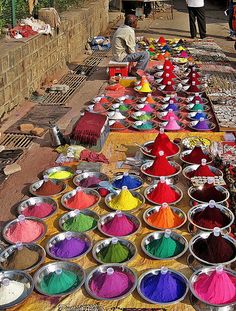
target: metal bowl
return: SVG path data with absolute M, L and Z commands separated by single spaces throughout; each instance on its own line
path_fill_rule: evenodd
M 142 165 L 140 169 L 143 174 L 152 178 L 159 178 L 162 176 L 152 175 L 146 172 L 146 169 L 152 166 L 154 162 L 155 161 L 148 161 Z M 170 175 L 166 175 L 165 177 L 171 178 L 175 177 L 181 173 L 182 169 L 182 167 L 177 163 L 173 161 L 169 161 L 169 163 L 172 167 L 176 168 L 177 171 L 175 173 Z
M 49 197 L 43 197 L 37 196 L 39 197 L 32 197 L 28 199 L 21 202 L 17 208 L 17 213 L 19 214 L 23 214 L 24 210 L 29 207 L 31 206 L 35 206 L 37 204 L 42 203 L 46 203 L 51 205 L 53 209 L 51 213 L 50 214 L 46 216 L 41 218 L 42 219 L 47 219 L 54 215 L 57 211 L 57 208 L 58 206 L 56 201 Z
M 110 129 L 113 131 L 120 131 L 125 130 L 131 126 L 131 123 L 130 122 L 126 120 L 110 120 L 109 123 Z M 120 123 L 124 126 L 123 128 L 119 128 L 113 127 L 113 124 L 117 121 Z M 112 121 L 112 125 L 111 123 Z
M 191 150 L 186 150 L 182 152 L 181 152 L 180 156 L 180 160 L 185 163 L 189 165 L 190 165 L 194 164 L 195 166 L 195 163 L 187 162 L 189 161 L 184 160 L 184 157 L 188 155 L 193 151 Z M 207 150 L 203 149 L 204 155 L 205 153 L 207 157 L 208 155 L 210 158 L 210 154 Z M 210 164 L 213 160 L 209 160 L 211 161 L 207 161 L 206 164 Z M 199 165 L 201 164 L 196 164 L 198 165 Z
M 154 141 L 148 141 L 146 142 L 142 145 L 143 147 L 144 148 L 140 148 L 140 151 L 146 156 L 152 158 L 156 158 L 156 156 L 151 155 L 148 151 L 147 153 L 145 149 L 148 149 L 153 145 Z M 178 147 L 178 151 L 174 154 L 170 156 L 167 156 L 167 158 L 171 158 L 177 156 L 180 152 L 180 148 L 177 144 L 173 144 L 176 145 Z
M 206 204 L 200 204 L 196 206 L 195 206 L 189 210 L 187 215 L 188 217 L 189 222 L 194 226 L 198 228 L 199 230 L 204 231 L 211 231 L 214 229 L 211 229 L 199 226 L 199 225 L 194 222 L 194 216 L 198 213 L 204 211 L 207 206 L 209 206 L 209 203 L 204 203 Z M 221 212 L 221 213 L 225 215 L 229 218 L 229 223 L 224 227 L 220 227 L 221 231 L 228 229 L 234 222 L 235 217 L 232 211 L 226 207 L 217 203 L 215 203 L 215 208 L 218 208 Z
M 67 231 L 63 228 L 63 224 L 69 219 L 76 217 L 78 214 L 78 212 L 85 215 L 89 216 L 93 218 L 98 222 L 100 217 L 93 211 L 89 210 L 85 209 L 87 210 L 77 211 L 79 212 L 75 211 L 77 210 L 71 211 L 61 216 L 59 220 L 59 226 L 62 231 Z M 89 232 L 95 230 L 97 228 L 97 224 L 96 226 L 89 230 L 83 232 Z
M 56 166 L 58 167 L 53 167 L 46 170 L 41 174 L 44 176 L 48 176 L 49 179 L 54 179 L 56 178 L 50 178 L 49 175 L 53 173 L 60 172 L 58 171 L 63 171 L 70 172 L 72 175 L 68 178 L 60 179 L 56 179 L 58 180 L 64 181 L 69 180 L 73 177 L 75 173 L 73 169 L 71 167 L 65 166 Z
M 144 183 L 142 178 L 139 176 L 138 175 L 129 173 L 129 177 L 130 176 L 136 179 L 141 183 L 139 187 L 133 188 L 128 190 L 132 190 L 134 191 L 139 189 L 142 188 L 143 184 Z M 111 179 L 111 183 L 113 187 L 113 188 L 117 189 L 121 189 L 122 188 L 118 188 L 113 185 L 113 183 L 117 180 L 121 179 L 124 176 L 123 173 L 121 174 L 119 174 L 114 177 Z
M 170 237 L 184 246 L 184 247 L 183 251 L 179 253 L 179 254 L 172 257 L 160 258 L 162 257 L 157 257 L 153 255 L 147 251 L 146 246 L 151 242 L 155 240 L 159 240 L 160 239 L 164 236 L 165 232 L 166 231 L 159 231 L 157 232 L 153 232 L 144 237 L 141 243 L 141 247 L 144 253 L 149 257 L 153 259 L 164 260 L 174 260 L 182 256 L 188 249 L 188 241 L 181 235 L 173 231 L 171 233 Z
M 193 103 L 192 102 L 193 98 L 194 100 L 194 96 L 190 96 L 186 98 L 186 102 L 190 104 L 195 104 Z M 209 100 L 205 98 L 202 98 L 202 104 L 208 104 Z
M 111 244 L 113 238 L 107 238 L 109 239 L 102 240 L 98 242 L 94 245 L 92 253 L 95 260 L 100 263 L 102 264 L 106 264 L 106 263 L 99 259 L 98 255 L 101 250 Z M 127 247 L 129 249 L 130 253 L 130 258 L 122 263 L 122 264 L 126 264 L 131 261 L 136 257 L 137 253 L 137 249 L 135 245 L 131 242 L 128 240 L 123 239 L 121 238 L 117 238 L 118 242 L 122 245 Z
M 83 188 L 80 184 L 81 181 L 89 177 L 95 177 L 101 180 L 102 181 L 109 181 L 109 177 L 105 174 L 98 172 L 85 172 L 78 175 L 73 178 L 73 182 L 77 187 L 81 187 Z M 94 187 L 85 187 L 91 189 L 95 189 L 99 188 L 99 185 L 98 185 Z
M 25 217 L 25 220 L 31 220 L 38 223 L 42 224 L 44 229 L 42 234 L 36 239 L 32 241 L 31 242 L 31 243 L 35 243 L 38 242 L 43 239 L 46 234 L 47 230 L 47 226 L 45 222 L 42 220 L 38 218 L 32 217 Z M 9 228 L 14 224 L 20 221 L 18 220 L 20 219 L 14 219 L 4 226 L 2 234 L 5 240 L 10 244 L 14 244 L 16 243 L 11 241 L 7 238 L 6 234 Z M 20 240 L 19 242 L 21 242 Z
M 2 305 L 0 305 L 0 310 L 5 310 L 13 307 L 20 304 L 21 303 L 31 295 L 34 288 L 33 280 L 31 276 L 26 273 L 22 271 L 16 270 L 11 270 L 9 271 L 1 271 L 0 274 L 0 284 L 4 279 L 8 279 L 11 281 L 16 281 L 21 283 L 24 284 L 24 290 L 21 296 L 16 299 L 16 300 L 6 304 Z
M 189 242 L 189 250 L 192 255 L 199 261 L 207 265 L 216 266 L 220 264 L 222 263 L 214 263 L 206 261 L 197 256 L 194 251 L 194 244 L 200 240 L 204 240 L 207 239 L 212 232 L 200 232 L 192 238 Z M 236 240 L 227 235 L 224 235 L 223 233 L 222 237 L 230 243 L 235 249 L 236 251 Z M 236 260 L 236 258 L 234 258 L 221 264 L 227 265 L 229 265 L 232 263 Z
M 185 106 L 185 109 L 190 112 L 197 112 L 193 110 L 193 108 L 195 104 L 189 104 Z M 203 110 L 203 112 L 209 111 L 210 109 L 210 107 L 204 104 L 202 104 Z
M 73 260 L 81 258 L 91 251 L 92 247 L 92 242 L 90 238 L 86 234 L 77 232 L 69 232 L 70 233 L 72 238 L 77 238 L 81 240 L 85 241 L 88 247 L 85 252 L 75 257 L 68 258 L 60 257 L 57 256 L 52 253 L 50 249 L 56 244 L 61 241 L 62 241 L 67 238 L 66 237 L 68 233 L 68 232 L 62 232 L 51 237 L 48 241 L 46 245 L 46 251 L 49 256 L 55 259 L 62 260 L 66 261 Z
M 206 304 L 210 307 L 212 308 L 202 309 L 200 310 L 219 311 L 231 311 L 235 310 L 234 305 L 235 307 L 236 301 L 231 303 L 223 304 L 211 304 L 208 302 L 199 297 L 194 288 L 194 285 L 195 283 L 201 275 L 202 274 L 207 274 L 210 278 L 209 274 L 214 271 L 215 271 L 215 267 L 205 267 L 203 268 L 198 270 L 193 273 L 189 280 L 189 286 L 191 291 L 194 296 L 202 302 Z M 232 270 L 228 269 L 227 270 L 224 266 L 223 270 L 233 276 L 236 277 L 236 272 Z
M 151 227 L 158 230 L 162 230 L 167 229 L 165 228 L 153 226 L 148 220 L 148 217 L 154 213 L 158 212 L 160 207 L 161 206 L 155 206 L 147 209 L 143 214 L 143 218 L 146 224 Z M 180 225 L 172 228 L 168 228 L 172 230 L 177 229 L 181 227 L 186 223 L 187 219 L 187 217 L 185 213 L 179 208 L 172 206 L 170 206 L 171 210 L 181 218 L 182 218 L 183 221 L 182 222 Z
M 139 121 L 143 121 L 138 119 L 140 118 L 138 117 L 145 115 L 151 116 L 150 117 L 150 119 L 148 120 L 142 120 L 144 121 L 142 122 L 150 121 L 156 118 L 156 113 L 152 112 L 153 113 L 147 113 L 142 111 L 139 111 L 131 113 L 131 116 L 134 120 Z
M 133 209 L 129 210 L 128 211 L 128 212 L 133 213 L 140 209 L 144 206 L 145 200 L 145 199 L 142 194 L 141 194 L 138 192 L 131 190 L 129 190 L 134 197 L 139 199 L 141 202 L 141 204 L 137 207 Z M 109 193 L 105 198 L 105 203 L 110 209 L 115 210 L 117 209 L 115 209 L 110 206 L 110 202 L 116 195 L 112 193 Z
M 168 121 L 162 118 L 165 117 L 168 113 L 168 111 L 164 111 L 157 114 L 158 119 L 159 119 L 164 122 Z M 180 121 L 182 119 L 182 115 L 178 112 L 174 114 L 179 118 Z
M 166 129 L 167 124 L 168 124 L 168 121 L 164 121 L 164 122 L 159 123 L 159 127 L 162 128 L 163 128 L 166 130 L 164 131 L 170 132 L 168 131 L 173 132 L 181 131 L 187 126 L 181 122 L 177 121 L 177 122 L 180 127 L 180 129 Z
M 193 121 L 189 122 L 188 127 L 196 131 L 211 131 L 216 128 L 216 126 L 214 122 L 207 121 L 207 122 L 209 126 L 209 128 L 207 129 L 197 129 L 195 126 L 198 124 L 199 120 L 195 121 Z
M 163 305 L 168 305 L 175 304 L 180 302 L 185 298 L 187 294 L 189 289 L 188 280 L 183 274 L 177 271 L 168 268 L 168 271 L 172 273 L 170 274 L 176 275 L 185 283 L 186 289 L 184 295 L 177 300 L 172 302 L 165 303 L 163 302 L 159 302 L 151 300 L 144 295 L 141 289 L 142 282 L 145 277 L 154 275 L 158 275 L 161 271 L 161 269 L 151 269 L 145 272 L 140 276 L 138 281 L 137 290 L 139 294 L 142 298 L 150 303 L 158 304 Z
M 67 206 L 66 201 L 72 197 L 75 196 L 77 190 L 75 189 L 71 191 L 64 194 L 61 199 L 61 204 L 62 202 L 63 207 L 69 210 L 76 210 Z M 93 204 L 94 205 L 87 207 L 91 209 L 91 208 L 95 207 L 99 204 L 101 197 L 99 193 L 95 190 L 87 188 L 84 188 L 82 191 L 87 194 L 90 194 L 95 196 L 96 198 L 97 196 L 97 202 Z
M 158 127 L 158 123 L 155 121 L 149 120 L 151 121 L 136 121 L 132 123 L 131 127 L 136 130 L 139 131 L 143 131 L 141 132 L 148 131 L 152 131 L 156 128 Z M 137 127 L 143 124 L 150 124 L 152 127 L 148 129 Z M 141 122 L 140 124 L 138 123 Z
M 211 143 L 210 139 L 204 138 L 193 136 L 190 137 L 186 137 L 182 140 L 182 144 L 184 147 L 185 148 L 191 151 L 197 144 L 201 146 L 202 148 L 206 148 L 210 147 Z
M 113 237 L 114 236 L 107 233 L 102 229 L 103 225 L 110 221 L 115 217 L 116 213 L 117 212 L 114 212 L 101 216 L 98 222 L 98 228 L 100 232 L 104 234 L 104 235 L 109 237 Z M 140 230 L 141 226 L 141 221 L 135 216 L 131 214 L 124 212 L 121 213 L 123 214 L 136 226 L 136 230 L 130 234 L 128 235 L 121 236 L 122 238 L 126 237 L 130 237 L 131 235 L 135 234 Z
M 29 191 L 33 196 L 40 197 L 50 197 L 47 195 L 48 196 L 38 195 L 36 191 L 36 190 L 40 188 L 44 182 L 44 180 L 40 180 L 34 183 L 29 187 Z M 64 182 L 59 180 L 55 180 L 51 179 L 51 183 L 52 182 L 58 185 L 61 185 L 62 189 L 59 193 L 54 194 L 50 195 L 51 198 L 60 196 L 65 190 L 66 190 L 67 186 Z
M 217 190 L 224 194 L 225 194 L 225 199 L 221 201 L 216 201 L 216 203 L 223 203 L 227 201 L 230 195 L 228 190 L 222 186 L 215 186 Z M 209 203 L 207 202 L 201 201 L 198 199 L 194 198 L 194 193 L 198 188 L 191 186 L 188 190 L 188 194 L 191 199 L 197 202 L 202 203 Z M 214 198 L 211 199 L 214 200 Z
M 30 272 L 34 270 L 40 266 L 44 261 L 46 256 L 46 253 L 43 247 L 34 243 L 22 243 L 22 246 L 26 247 L 30 250 L 35 251 L 38 253 L 39 257 L 38 261 L 32 266 L 27 269 L 24 269 L 20 271 Z M 6 248 L 0 255 L 0 268 L 3 270 L 5 270 L 3 266 L 3 264 L 8 258 L 10 256 L 17 250 L 17 245 L 15 244 Z
M 85 281 L 85 273 L 81 266 L 77 264 L 72 262 L 62 261 L 58 261 L 56 262 L 52 262 L 47 264 L 42 267 L 35 273 L 33 278 L 35 287 L 36 290 L 40 293 L 47 296 L 65 296 L 77 291 L 81 288 Z M 41 289 L 40 284 L 43 278 L 53 272 L 54 272 L 59 269 L 66 270 L 75 273 L 81 280 L 81 282 L 79 283 L 74 287 L 70 290 L 65 293 L 57 294 L 50 294 L 46 293 Z
M 201 165 L 199 164 L 193 164 L 195 165 L 191 165 L 184 168 L 182 172 L 185 178 L 189 180 L 191 180 L 190 176 L 189 178 L 188 175 L 189 173 L 193 173 L 192 172 L 197 170 L 197 168 Z M 216 175 L 216 176 L 220 176 L 223 177 L 223 174 L 221 170 L 215 167 L 209 165 L 208 168 L 209 166 L 210 171 Z
M 123 299 L 130 295 L 133 292 L 137 285 L 137 276 L 135 272 L 132 269 L 120 264 L 105 264 L 107 265 L 102 265 L 97 267 L 90 272 L 87 276 L 87 278 L 85 284 L 86 291 L 87 291 L 89 295 L 95 299 L 102 300 L 106 301 L 119 300 Z M 91 281 L 94 276 L 97 276 L 103 274 L 107 271 L 108 268 L 113 268 L 115 271 L 124 272 L 133 280 L 133 285 L 128 292 L 120 296 L 112 298 L 105 298 L 97 296 L 91 289 L 90 286 Z
M 147 201 L 151 202 L 151 203 L 156 205 L 157 204 L 161 204 L 164 202 L 155 202 L 151 200 L 148 198 L 148 194 L 152 192 L 157 186 L 157 182 L 156 184 L 149 186 L 144 190 L 144 195 Z M 169 203 L 173 205 L 174 205 L 181 201 L 183 197 L 183 193 L 182 190 L 175 186 L 170 184 L 169 186 L 174 190 L 180 195 L 179 199 L 174 202 Z
M 189 119 L 193 121 L 196 121 L 195 117 L 198 112 L 190 112 L 190 114 L 189 112 L 187 116 L 188 118 Z M 209 113 L 205 113 L 206 117 L 205 115 L 205 119 L 209 120 L 212 119 L 212 115 Z

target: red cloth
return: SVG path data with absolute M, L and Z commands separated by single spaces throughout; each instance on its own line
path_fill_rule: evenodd
M 108 164 L 109 162 L 107 158 L 101 153 L 96 153 L 95 151 L 91 151 L 86 149 L 80 153 L 80 158 L 78 159 L 82 161 L 93 162 L 102 162 Z
M 33 35 L 35 35 L 38 33 L 35 31 L 33 31 L 31 26 L 27 25 L 19 25 L 10 30 L 10 33 L 11 37 L 14 37 L 18 31 L 23 37 L 27 38 Z

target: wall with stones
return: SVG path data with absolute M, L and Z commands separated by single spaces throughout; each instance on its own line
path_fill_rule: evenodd
M 91 2 L 88 6 L 72 11 L 61 14 L 62 23 L 60 29 L 59 34 L 54 36 L 37 35 L 26 42 L 11 42 L 7 43 L 3 42 L 0 43 L 0 118 L 5 114 L 24 101 L 34 90 L 38 89 L 46 77 L 54 74 L 66 66 L 66 62 L 70 62 L 77 58 L 84 50 L 88 37 L 95 36 L 105 31 L 109 23 L 108 12 L 108 6 L 109 0 L 96 0 L 96 2 Z

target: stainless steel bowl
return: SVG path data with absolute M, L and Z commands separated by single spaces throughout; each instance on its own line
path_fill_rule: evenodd
M 29 207 L 33 206 L 37 204 L 44 203 L 46 203 L 52 206 L 53 209 L 51 213 L 45 217 L 40 218 L 43 219 L 47 219 L 54 215 L 57 211 L 57 208 L 58 206 L 56 201 L 49 197 L 43 197 L 37 196 L 39 197 L 32 197 L 28 199 L 21 202 L 17 208 L 18 215 L 19 214 L 23 214 L 24 210 Z
M 199 164 L 196 164 L 188 166 L 183 169 L 182 173 L 186 179 L 191 180 L 190 176 L 189 178 L 188 175 L 188 174 L 193 172 L 197 170 L 197 168 L 201 165 Z M 220 176 L 223 177 L 223 174 L 221 170 L 215 167 L 211 166 L 209 166 L 210 171 L 216 175 L 216 176 Z
M 98 222 L 100 217 L 99 218 L 98 214 L 93 211 L 86 209 L 87 210 L 78 211 L 77 213 L 76 209 L 75 211 L 71 211 L 61 216 L 59 220 L 59 226 L 62 231 L 66 231 L 63 227 L 64 223 L 69 219 L 76 217 L 78 215 L 78 212 L 82 214 L 89 216 L 93 218 Z M 91 229 L 84 232 L 89 232 L 95 230 L 97 227 L 97 225 Z
M 144 237 L 141 243 L 141 247 L 144 253 L 149 257 L 154 259 L 165 260 L 173 260 L 178 258 L 182 256 L 188 249 L 188 242 L 182 235 L 175 233 L 177 232 L 172 231 L 170 236 L 173 240 L 177 241 L 184 246 L 184 247 L 183 251 L 179 253 L 179 254 L 172 257 L 160 258 L 162 257 L 157 257 L 153 255 L 147 251 L 146 246 L 151 242 L 155 240 L 159 240 L 160 239 L 164 236 L 165 232 L 166 231 L 160 231 L 156 232 L 153 232 Z
M 100 232 L 109 237 L 113 237 L 113 235 L 111 235 L 102 230 L 102 226 L 113 219 L 115 217 L 116 213 L 117 212 L 114 212 L 101 216 L 98 222 L 98 228 Z M 140 230 L 141 226 L 141 221 L 135 216 L 131 214 L 124 212 L 122 212 L 131 222 L 135 224 L 136 228 L 137 229 L 133 232 L 131 234 L 122 236 L 122 238 L 124 237 L 128 237 L 136 233 Z
M 215 186 L 215 188 L 223 194 L 225 194 L 225 199 L 221 201 L 216 201 L 216 203 L 223 203 L 227 201 L 230 195 L 228 190 L 222 186 Z M 207 203 L 209 202 L 205 202 L 195 198 L 194 195 L 195 192 L 198 188 L 191 186 L 188 190 L 188 194 L 191 199 L 197 202 L 202 203 Z M 214 198 L 211 199 L 214 200 Z
M 94 245 L 92 253 L 95 260 L 100 263 L 103 264 L 107 264 L 101 260 L 98 256 L 99 252 L 106 247 L 108 247 L 111 243 L 113 238 L 109 238 L 104 240 L 99 241 Z M 120 238 L 116 238 L 120 244 L 128 248 L 130 252 L 130 258 L 122 263 L 122 264 L 126 264 L 131 261 L 136 257 L 137 253 L 137 249 L 135 245 L 131 242 L 128 240 L 127 240 Z
M 193 108 L 195 104 L 189 104 L 185 106 L 185 109 L 190 112 L 195 112 L 197 111 L 193 110 Z M 210 110 L 210 107 L 204 104 L 202 104 L 203 110 L 205 112 Z
M 80 184 L 81 181 L 89 177 L 94 177 L 100 179 L 102 181 L 109 181 L 109 177 L 105 174 L 98 172 L 85 172 L 78 175 L 73 178 L 73 182 L 76 186 L 84 188 L 95 189 L 96 189 L 100 186 L 98 185 L 97 185 L 94 187 L 82 187 Z
M 47 296 L 65 296 L 77 291 L 81 288 L 85 281 L 85 273 L 81 266 L 77 264 L 72 262 L 62 261 L 58 261 L 56 262 L 52 262 L 47 264 L 42 267 L 35 273 L 33 278 L 35 287 L 36 290 L 40 293 Z M 81 281 L 77 284 L 70 290 L 65 293 L 57 294 L 49 294 L 45 292 L 41 289 L 40 282 L 41 284 L 42 279 L 51 273 L 56 271 L 60 269 L 72 272 L 77 275 L 80 279 Z
M 34 243 L 22 243 L 22 246 L 26 247 L 30 250 L 34 251 L 38 253 L 39 257 L 38 261 L 32 266 L 27 269 L 22 270 L 20 271 L 30 272 L 34 270 L 40 266 L 44 261 L 46 256 L 46 253 L 43 247 Z M 15 244 L 8 247 L 1 253 L 0 254 L 0 268 L 4 270 L 3 263 L 7 261 L 9 256 L 11 256 L 17 249 L 17 245 Z
M 70 172 L 72 174 L 71 177 L 63 179 L 56 179 L 59 180 L 63 181 L 70 180 L 72 177 L 73 179 L 74 174 L 75 174 L 74 170 L 70 167 L 66 166 L 56 166 L 58 167 L 53 167 L 46 170 L 41 174 L 44 176 L 48 176 L 53 173 L 60 172 L 58 171 L 63 171 Z M 48 177 L 50 179 L 54 179 L 56 178 L 52 178 Z
M 51 237 L 48 241 L 46 245 L 46 251 L 49 256 L 55 259 L 63 260 L 66 261 L 73 260 L 81 258 L 90 252 L 92 248 L 92 240 L 86 234 L 77 232 L 62 232 Z M 82 240 L 86 243 L 88 247 L 85 252 L 75 257 L 68 258 L 60 257 L 59 257 L 55 255 L 51 252 L 51 248 L 58 243 L 66 239 L 68 233 L 70 234 L 72 238 L 76 238 Z
M 191 121 L 190 123 L 189 121 L 188 127 L 196 131 L 211 131 L 216 128 L 216 127 L 215 123 L 208 121 L 209 127 L 210 128 L 204 129 L 198 129 L 195 127 L 198 123 L 200 121 Z
M 161 269 L 151 269 L 145 272 L 140 276 L 138 281 L 137 290 L 139 294 L 142 298 L 150 303 L 158 304 L 163 305 L 170 305 L 175 304 L 181 302 L 185 298 L 187 294 L 189 289 L 188 280 L 183 274 L 177 271 L 168 268 L 168 271 L 172 274 L 177 276 L 185 283 L 186 289 L 184 295 L 177 300 L 175 301 L 166 303 L 154 301 L 150 299 L 144 295 L 141 289 L 142 282 L 144 278 L 150 275 L 151 276 L 158 275 L 160 272 L 161 274 Z
M 166 229 L 166 228 L 157 227 L 152 225 L 152 224 L 148 222 L 148 217 L 154 213 L 158 212 L 160 206 L 153 206 L 155 207 L 151 207 L 146 210 L 145 211 L 143 214 L 143 218 L 146 223 L 147 224 L 151 227 L 155 229 L 161 230 Z M 171 210 L 176 214 L 182 219 L 182 223 L 178 226 L 171 228 L 167 228 L 169 229 L 177 229 L 181 227 L 186 223 L 187 219 L 187 217 L 185 213 L 179 208 L 172 206 L 170 206 Z
M 145 199 L 143 195 L 138 192 L 131 190 L 129 190 L 130 192 L 133 196 L 141 201 L 141 204 L 137 207 L 133 209 L 129 210 L 126 211 L 132 213 L 133 213 L 140 209 L 144 206 L 145 202 Z M 110 206 L 110 202 L 116 195 L 112 193 L 108 194 L 105 198 L 105 203 L 110 209 L 115 210 L 117 210 Z
M 35 222 L 39 223 L 43 225 L 43 233 L 36 239 L 32 241 L 31 242 L 31 243 L 35 243 L 38 242 L 43 239 L 46 234 L 47 230 L 47 226 L 45 222 L 42 220 L 38 218 L 32 217 L 25 217 L 25 220 L 31 220 Z M 5 240 L 10 244 L 14 244 L 16 243 L 8 239 L 6 234 L 9 228 L 14 224 L 20 221 L 18 218 L 11 221 L 7 224 L 5 226 L 3 229 L 3 230 L 2 234 Z M 25 242 L 23 241 L 18 241 L 21 242 Z
M 75 196 L 77 190 L 75 189 L 71 191 L 64 194 L 61 199 L 61 204 L 62 202 L 63 207 L 69 210 L 76 210 L 67 206 L 66 201 L 72 197 Z M 99 203 L 101 199 L 101 198 L 100 194 L 96 191 L 92 189 L 86 188 L 82 189 L 82 190 L 84 193 L 92 195 L 96 197 L 97 198 L 97 202 L 93 204 L 94 205 L 87 207 L 90 208 L 90 209 L 96 207 Z M 83 208 L 82 210 L 84 210 Z
M 120 264 L 109 264 L 105 265 L 102 265 L 97 267 L 90 272 L 87 276 L 87 278 L 85 284 L 86 291 L 87 291 L 89 295 L 95 299 L 102 300 L 106 301 L 119 300 L 123 299 L 130 295 L 135 289 L 137 285 L 137 276 L 135 272 L 132 269 Z M 123 272 L 130 276 L 133 280 L 133 285 L 128 292 L 120 296 L 113 298 L 105 298 L 97 296 L 91 289 L 90 286 L 91 281 L 94 276 L 98 276 L 105 273 L 106 272 L 108 268 L 112 268 L 116 271 Z
M 21 296 L 19 297 L 15 300 L 9 303 L 2 305 L 0 305 L 0 310 L 5 310 L 14 307 L 18 305 L 28 298 L 31 295 L 34 288 L 33 280 L 31 276 L 26 273 L 22 271 L 14 270 L 10 270 L 8 271 L 1 271 L 0 274 L 0 282 L 1 284 L 4 279 L 8 279 L 11 281 L 15 281 L 24 284 L 24 290 Z
M 148 194 L 152 192 L 157 186 L 157 184 L 153 184 L 155 185 L 148 186 L 144 191 L 144 195 L 146 199 L 147 200 L 153 204 L 161 204 L 164 202 L 155 202 L 151 200 L 148 198 Z M 173 205 L 176 204 L 181 201 L 183 197 L 183 193 L 182 190 L 175 186 L 170 184 L 169 186 L 174 190 L 180 195 L 179 199 L 175 201 L 170 203 L 171 204 Z
M 151 155 L 148 151 L 147 153 L 145 149 L 148 148 L 153 145 L 154 141 L 148 141 L 142 145 L 143 147 L 144 148 L 140 148 L 140 151 L 146 156 L 147 156 L 151 158 L 156 158 L 156 156 Z M 170 156 L 167 156 L 167 158 L 171 158 L 177 156 L 180 152 L 180 148 L 177 144 L 173 144 L 176 145 L 178 147 L 178 151 L 174 154 Z
M 34 183 L 29 187 L 29 191 L 33 196 L 42 197 L 50 197 L 47 195 L 48 196 L 38 195 L 36 191 L 36 190 L 40 188 L 44 182 L 44 180 L 40 180 Z M 67 186 L 64 182 L 59 180 L 55 180 L 51 179 L 51 183 L 52 182 L 58 185 L 61 185 L 62 189 L 59 193 L 53 194 L 49 196 L 53 198 L 54 198 L 59 196 L 66 190 Z
M 185 160 L 184 159 L 185 156 L 189 155 L 192 151 L 193 150 L 184 150 L 186 151 L 181 152 L 180 156 L 180 160 L 185 163 L 189 165 L 195 164 L 197 163 L 192 163 Z M 210 155 L 208 151 L 204 149 L 203 150 L 204 154 L 205 154 L 210 157 Z M 206 164 L 209 164 L 213 161 L 211 157 L 211 160 L 206 162 Z
M 188 113 L 188 119 L 193 120 L 191 121 L 196 121 L 195 117 L 198 112 L 192 112 Z M 212 119 L 212 117 L 210 113 L 206 113 L 206 119 L 208 120 Z
M 140 180 L 141 185 L 138 187 L 130 189 L 131 190 L 133 190 L 134 191 L 139 189 L 142 188 L 143 184 L 143 179 L 139 176 L 135 174 L 130 174 L 128 175 L 138 180 L 139 182 Z M 120 179 L 125 175 L 121 174 L 119 174 L 117 175 L 111 179 L 111 183 L 114 188 L 117 189 L 121 189 L 116 187 L 113 184 L 115 181 Z
M 154 162 L 155 161 L 149 161 L 145 163 L 140 167 L 141 171 L 144 175 L 154 178 L 158 178 L 162 176 L 152 175 L 146 172 L 146 169 L 152 166 Z M 182 169 L 182 167 L 177 163 L 173 161 L 169 161 L 169 164 L 177 170 L 174 174 L 168 175 L 164 177 L 171 178 L 175 177 L 181 173 Z
M 211 231 L 214 229 L 205 228 L 200 226 L 195 223 L 193 219 L 196 214 L 201 212 L 204 211 L 207 206 L 209 206 L 209 203 L 204 203 L 206 204 L 202 204 L 195 206 L 189 210 L 187 215 L 188 217 L 189 222 L 194 226 L 198 228 L 199 230 L 204 231 Z M 215 203 L 215 208 L 216 208 L 220 210 L 222 214 L 226 215 L 229 219 L 229 223 L 224 227 L 220 227 L 221 231 L 228 229 L 234 222 L 235 217 L 234 216 L 233 212 L 226 207 L 217 203 Z

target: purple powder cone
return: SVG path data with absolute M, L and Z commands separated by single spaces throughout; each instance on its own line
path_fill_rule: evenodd
M 205 119 L 201 120 L 203 119 L 201 117 L 200 121 L 193 127 L 199 130 L 204 130 L 209 129 L 209 125 L 207 120 Z
M 84 240 L 77 238 L 71 237 L 73 238 L 67 239 L 65 239 L 56 243 L 53 247 L 50 248 L 50 252 L 54 255 L 61 258 L 71 258 L 76 257 L 81 255 L 88 249 L 88 245 L 87 244 Z

